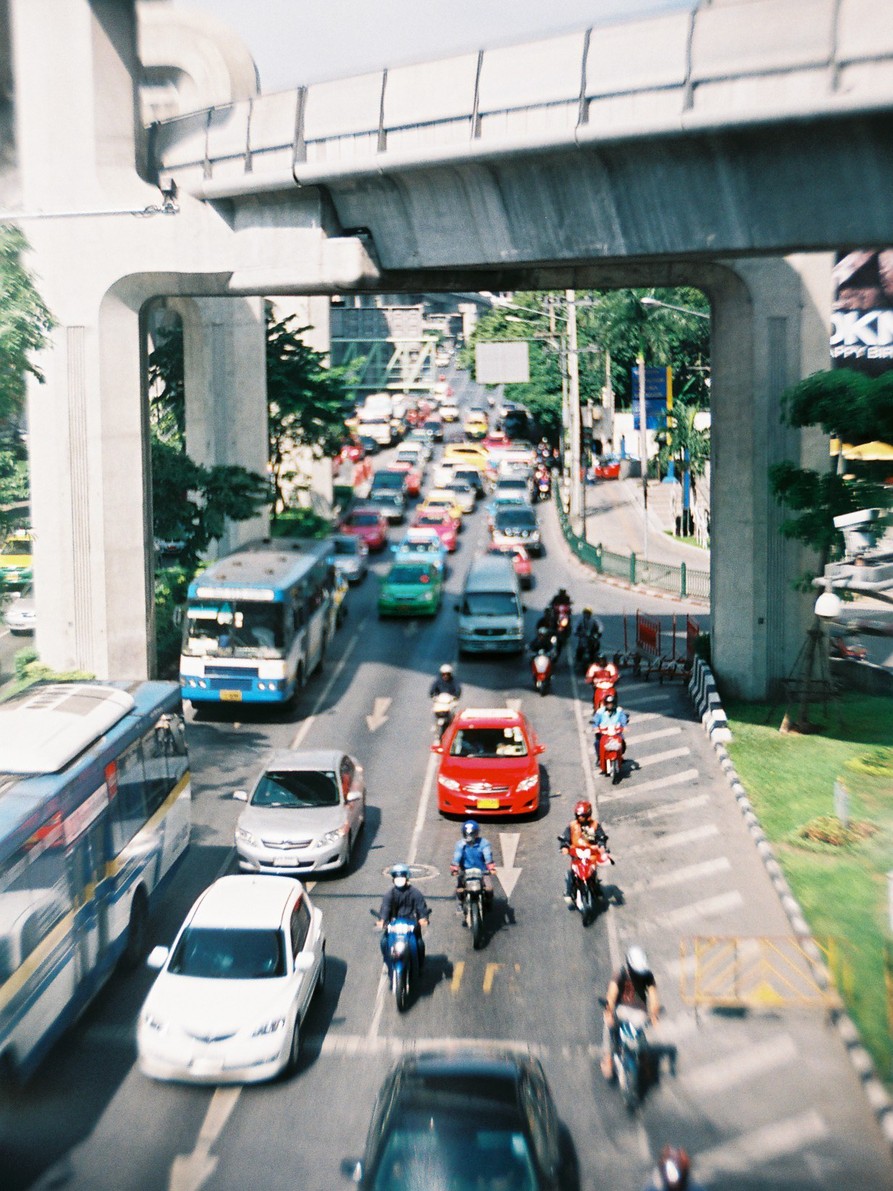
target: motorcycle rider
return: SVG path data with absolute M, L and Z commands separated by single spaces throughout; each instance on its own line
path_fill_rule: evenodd
M 592 845 L 607 846 L 608 838 L 598 820 L 593 819 L 591 803 L 587 800 L 580 800 L 575 804 L 573 818 L 561 837 L 561 853 L 568 855 L 571 847 Z M 569 865 L 566 874 L 564 901 L 569 907 L 573 905 L 573 874 Z
M 660 1005 L 656 983 L 645 952 L 641 946 L 633 945 L 627 950 L 624 964 L 612 976 L 607 989 L 604 1017 L 601 1069 L 603 1076 L 610 1081 L 613 1075 L 613 1054 L 616 1044 L 617 1027 L 616 1012 L 618 1005 L 641 1010 L 647 1013 L 652 1025 L 656 1024 L 660 1013 Z
M 408 866 L 403 863 L 396 863 L 390 869 L 392 885 L 383 896 L 376 925 L 381 932 L 381 950 L 383 959 L 387 962 L 387 934 L 385 928 L 389 922 L 397 918 L 414 919 L 416 924 L 414 933 L 417 943 L 419 970 L 423 968 L 425 957 L 425 947 L 422 929 L 428 926 L 430 911 L 423 895 L 417 888 L 411 885 L 409 879 L 410 875 Z
M 701 1191 L 701 1186 L 692 1180 L 690 1173 L 690 1162 L 688 1154 L 683 1148 L 665 1144 L 661 1150 L 659 1161 L 651 1179 L 644 1191 Z
M 463 916 L 463 925 L 467 925 L 467 916 L 463 899 L 464 883 L 464 873 L 467 868 L 476 868 L 484 871 L 482 881 L 485 900 L 488 904 L 492 900 L 493 892 L 492 875 L 496 870 L 490 841 L 480 835 L 480 827 L 475 820 L 469 819 L 462 825 L 462 833 L 454 848 L 450 871 L 457 878 L 456 893 L 459 911 Z
M 603 626 L 599 619 L 594 616 L 592 608 L 587 606 L 582 610 L 581 618 L 573 631 L 577 641 L 576 651 L 578 659 L 583 656 L 592 657 L 592 651 L 597 649 L 603 634 Z
M 607 730 L 616 728 L 625 729 L 629 722 L 629 717 L 625 710 L 618 705 L 616 694 L 609 692 L 600 708 L 591 717 L 590 723 L 595 729 L 594 747 L 600 770 L 603 775 L 607 775 L 607 766 L 602 747 L 603 734 Z M 626 751 L 626 742 L 621 737 L 621 757 Z
M 553 629 L 541 621 L 537 625 L 536 635 L 529 644 L 529 652 L 534 656 L 541 652 L 549 653 L 554 663 L 558 654 L 558 641 Z
M 452 666 L 448 663 L 443 663 L 439 669 L 439 674 L 432 684 L 429 690 L 429 698 L 433 699 L 439 695 L 447 694 L 458 700 L 461 695 L 461 687 L 454 675 Z
M 609 662 L 604 652 L 598 654 L 595 660 L 586 672 L 585 681 L 593 685 L 601 681 L 609 681 L 614 685 L 619 678 L 620 674 L 619 668 L 613 660 Z
M 552 599 L 550 603 L 553 610 L 557 613 L 558 608 L 563 605 L 570 609 L 572 604 L 571 597 L 564 587 L 561 587 Z

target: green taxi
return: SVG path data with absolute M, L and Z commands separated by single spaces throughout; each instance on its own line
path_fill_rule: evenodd
M 378 612 L 380 617 L 403 615 L 413 616 L 422 615 L 435 616 L 442 600 L 443 586 L 442 573 L 435 563 L 422 559 L 415 560 L 404 557 L 394 562 L 382 581 L 378 601 Z
M 9 589 L 22 588 L 32 580 L 32 534 L 26 531 L 16 531 L 10 535 L 0 550 L 0 587 L 4 586 Z

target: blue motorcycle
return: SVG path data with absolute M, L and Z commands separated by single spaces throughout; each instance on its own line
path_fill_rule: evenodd
M 388 922 L 383 932 L 385 936 L 384 955 L 390 987 L 393 993 L 398 1011 L 403 1012 L 407 1008 L 411 990 L 418 978 L 420 969 L 417 930 L 417 923 L 413 919 L 397 918 Z
M 650 1050 L 645 1030 L 648 1014 L 635 1008 L 620 1005 L 615 1010 L 617 1024 L 616 1043 L 613 1055 L 614 1071 L 621 1094 L 628 1110 L 634 1111 L 641 1102 L 645 1070 L 650 1064 Z

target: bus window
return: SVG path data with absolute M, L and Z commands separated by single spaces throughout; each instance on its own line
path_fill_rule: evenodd
M 51 931 L 72 904 L 67 887 L 61 829 L 48 831 L 46 825 L 31 836 L 0 873 L 0 983 L 8 979 Z
M 146 821 L 145 790 L 143 763 L 140 743 L 136 742 L 118 760 L 116 766 L 116 791 L 111 801 L 112 817 L 112 843 L 114 855 L 120 853 Z

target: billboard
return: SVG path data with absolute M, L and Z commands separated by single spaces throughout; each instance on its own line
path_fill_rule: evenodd
M 646 430 L 657 430 L 663 425 L 667 410 L 672 408 L 672 367 L 651 367 L 645 366 L 645 402 Z M 631 394 L 632 398 L 633 429 L 639 431 L 639 370 L 637 365 L 631 368 L 632 380 Z
M 529 383 L 529 359 L 528 344 L 526 340 L 516 341 L 502 341 L 478 342 L 475 346 L 475 378 L 479 384 L 494 385 L 509 383 Z
M 881 249 L 862 249 L 839 255 L 832 273 L 833 283 L 830 350 L 832 367 L 845 367 L 876 376 L 893 367 L 893 248 Z

